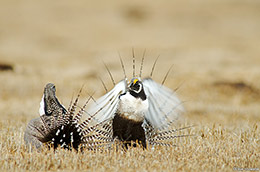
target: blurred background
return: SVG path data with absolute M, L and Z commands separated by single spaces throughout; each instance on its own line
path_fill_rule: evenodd
M 171 65 L 174 65 L 165 85 L 173 89 L 180 87 L 177 92 L 180 99 L 184 101 L 186 110 L 185 119 L 189 123 L 220 123 L 224 125 L 249 123 L 259 121 L 260 117 L 260 68 L 260 0 L 217 0 L 205 1 L 201 0 L 153 1 L 142 0 L 124 1 L 115 0 L 105 1 L 67 1 L 44 1 L 26 0 L 22 1 L 12 0 L 1 0 L 0 7 L 0 108 L 2 124 L 4 120 L 15 121 L 20 121 L 23 127 L 31 119 L 37 117 L 39 105 L 45 84 L 52 82 L 56 85 L 57 95 L 63 104 L 67 107 L 73 94 L 75 95 L 84 83 L 83 101 L 90 94 L 94 92 L 97 97 L 105 93 L 99 78 L 100 76 L 110 90 L 113 87 L 102 61 L 108 65 L 116 81 L 122 80 L 123 76 L 118 53 L 122 56 L 130 79 L 132 71 L 132 48 L 134 48 L 137 62 L 137 70 L 139 70 L 140 62 L 144 51 L 146 51 L 143 74 L 147 76 L 155 59 L 160 56 L 153 77 L 155 81 L 161 82 Z

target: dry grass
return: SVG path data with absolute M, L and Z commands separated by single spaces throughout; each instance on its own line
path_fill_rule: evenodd
M 196 127 L 190 132 L 196 132 L 199 136 L 176 140 L 177 146 L 172 148 L 160 147 L 153 149 L 144 150 L 140 148 L 133 148 L 126 152 L 118 152 L 114 150 L 105 152 L 97 152 L 87 151 L 80 153 L 63 150 L 59 150 L 55 152 L 45 149 L 40 152 L 29 153 L 24 146 L 23 140 L 23 127 L 17 127 L 18 124 L 10 123 L 9 127 L 5 127 L 5 136 L 1 135 L 1 159 L 0 163 L 2 170 L 28 170 L 32 171 L 45 170 L 88 170 L 117 171 L 121 170 L 130 171 L 152 171 L 150 170 L 159 171 L 191 170 L 198 171 L 231 170 L 235 167 L 246 168 L 255 168 L 259 167 L 259 138 L 259 127 L 256 123 L 243 129 L 239 128 L 226 128 L 219 124 L 217 125 L 202 126 Z
M 137 1 L 121 1 L 113 0 L 108 2 L 68 1 L 59 2 L 48 1 L 38 2 L 31 0 L 20 2 L 5 0 L 0 5 L 0 81 L 0 170 L 28 170 L 32 171 L 43 170 L 64 170 L 137 171 L 231 171 L 234 167 L 245 168 L 260 168 L 260 69 L 259 47 L 260 43 L 260 3 L 256 0 L 249 1 L 237 0 L 216 0 L 205 2 L 201 0 L 159 2 Z M 160 53 L 160 57 L 154 77 L 156 81 L 160 82 L 172 63 L 176 64 L 165 84 L 173 89 L 181 85 L 177 93 L 181 100 L 185 101 L 186 112 L 182 117 L 177 126 L 197 125 L 186 132 L 197 135 L 193 137 L 188 137 L 175 140 L 177 146 L 173 148 L 167 148 L 163 147 L 152 150 L 132 149 L 126 153 L 113 151 L 100 153 L 87 151 L 83 154 L 61 150 L 54 153 L 48 150 L 30 153 L 24 148 L 23 132 L 28 121 L 38 116 L 38 110 L 43 88 L 48 81 L 56 84 L 58 98 L 67 106 L 72 96 L 85 84 L 84 91 L 81 101 L 87 98 L 89 93 L 95 92 L 96 97 L 105 93 L 97 77 L 101 76 L 111 89 L 111 82 L 103 65 L 101 58 L 107 63 L 117 81 L 123 76 L 116 50 L 119 50 L 126 64 L 127 70 L 131 73 L 131 46 L 136 47 L 136 58 L 140 59 L 145 48 L 147 49 L 144 70 L 145 75 L 149 74 L 152 63 Z

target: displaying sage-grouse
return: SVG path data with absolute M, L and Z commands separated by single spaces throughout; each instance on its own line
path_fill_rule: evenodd
M 94 117 L 90 116 L 82 122 L 81 118 L 86 106 L 90 99 L 87 100 L 83 107 L 76 111 L 80 92 L 77 97 L 68 110 L 59 102 L 55 94 L 56 90 L 54 84 L 50 83 L 46 85 L 40 106 L 39 112 L 41 117 L 31 120 L 28 124 L 25 132 L 24 139 L 26 144 L 37 148 L 41 148 L 43 144 L 47 144 L 55 149 L 59 147 L 67 149 L 75 148 L 77 151 L 79 147 L 84 148 L 93 149 L 98 146 L 109 142 L 108 137 L 104 138 L 104 135 L 112 135 L 108 132 L 109 130 L 109 126 L 105 124 L 103 125 L 102 123 L 91 126 L 89 124 Z M 102 131 L 104 127 L 105 131 Z
M 133 65 L 133 78 L 129 81 L 127 80 L 122 59 L 120 59 L 123 70 L 126 78 L 115 85 L 113 89 L 97 100 L 87 111 L 91 114 L 96 113 L 95 117 L 94 117 L 97 122 L 112 121 L 112 128 L 113 130 L 112 137 L 124 143 L 126 149 L 132 143 L 134 147 L 137 141 L 143 148 L 147 148 L 147 144 L 152 145 L 169 145 L 171 144 L 167 141 L 180 136 L 173 135 L 178 130 L 171 129 L 173 123 L 184 110 L 182 103 L 176 96 L 175 92 L 166 87 L 161 84 L 159 84 L 150 78 L 141 79 L 142 65 L 141 66 L 139 77 L 135 77 L 135 65 Z M 113 78 L 107 67 L 106 67 L 110 76 L 114 82 Z M 151 74 L 151 76 L 155 65 L 154 65 Z

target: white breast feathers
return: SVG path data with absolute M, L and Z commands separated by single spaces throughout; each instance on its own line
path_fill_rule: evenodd
M 118 113 L 124 117 L 125 117 L 132 120 L 137 121 L 143 121 L 144 119 L 144 114 L 148 109 L 148 100 L 143 100 L 139 98 L 136 98 L 133 96 L 128 92 L 125 94 L 120 96 L 119 98 L 120 100 L 118 106 L 117 113 Z

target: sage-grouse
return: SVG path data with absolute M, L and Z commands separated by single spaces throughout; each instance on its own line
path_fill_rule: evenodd
M 55 149 L 58 147 L 69 149 L 75 148 L 77 151 L 79 147 L 83 148 L 92 149 L 98 148 L 97 147 L 111 143 L 110 137 L 104 137 L 104 135 L 111 135 L 109 132 L 111 127 L 109 125 L 101 123 L 90 126 L 90 123 L 93 117 L 94 116 L 90 116 L 82 122 L 81 118 L 86 106 L 90 99 L 87 100 L 83 107 L 76 111 L 80 92 L 77 97 L 68 110 L 59 102 L 55 94 L 56 90 L 54 84 L 50 83 L 46 85 L 40 106 L 39 112 L 41 117 L 31 120 L 28 124 L 25 132 L 24 139 L 26 144 L 37 148 L 41 148 L 45 144 L 52 147 Z
M 120 59 L 125 78 L 116 84 L 108 68 L 106 67 L 114 85 L 114 88 L 96 101 L 87 111 L 91 114 L 96 114 L 94 117 L 97 122 L 111 121 L 113 131 L 112 138 L 120 141 L 127 148 L 130 144 L 136 147 L 136 142 L 144 148 L 146 148 L 147 144 L 152 145 L 173 145 L 172 140 L 177 137 L 182 137 L 186 135 L 175 135 L 177 131 L 185 129 L 186 128 L 178 129 L 172 129 L 172 124 L 184 110 L 182 103 L 177 97 L 175 92 L 166 87 L 150 78 L 141 79 L 142 68 L 144 59 L 142 61 L 139 77 L 135 75 L 135 64 L 134 53 L 133 55 L 133 77 L 131 80 L 127 80 L 124 65 L 121 58 Z M 151 77 L 156 62 L 152 68 Z M 163 82 L 164 82 L 168 74 L 167 73 Z

